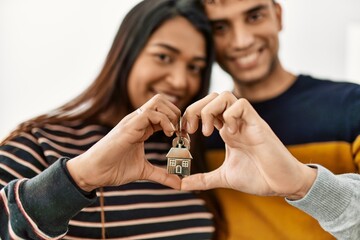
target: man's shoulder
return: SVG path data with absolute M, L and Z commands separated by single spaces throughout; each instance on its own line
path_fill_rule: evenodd
M 319 77 L 315 77 L 311 75 L 300 74 L 298 77 L 298 81 L 304 84 L 315 86 L 326 87 L 333 87 L 331 86 L 349 88 L 360 89 L 360 84 L 352 82 L 347 81 L 347 80 L 336 79 L 324 78 Z
M 320 96 L 322 95 L 333 98 L 336 97 L 340 98 L 344 100 L 350 100 L 352 101 L 358 99 L 360 102 L 360 85 L 356 83 L 346 81 L 336 80 L 331 79 L 319 78 L 308 75 L 298 75 L 298 81 L 299 89 L 305 90 L 310 94 Z

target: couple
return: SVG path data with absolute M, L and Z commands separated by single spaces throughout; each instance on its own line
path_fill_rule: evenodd
M 318 80 L 305 76 L 295 76 L 283 69 L 277 56 L 278 47 L 278 34 L 281 29 L 281 6 L 272 0 L 245 0 L 203 1 L 181 0 L 145 0 L 133 8 L 124 19 L 98 77 L 84 92 L 68 103 L 48 113 L 24 122 L 3 141 L 0 148 L 1 224 L 1 239 L 50 239 L 55 238 L 78 239 L 200 239 L 223 238 L 225 226 L 223 216 L 227 219 L 230 239 L 258 239 L 264 236 L 276 239 L 300 239 L 309 238 L 332 239 L 311 217 L 281 202 L 283 198 L 262 198 L 251 195 L 279 196 L 287 197 L 287 201 L 317 218 L 325 229 L 340 238 L 358 237 L 356 218 L 358 195 L 354 189 L 359 180 L 358 175 L 335 176 L 319 165 L 306 166 L 297 160 L 322 164 L 339 172 L 355 172 L 359 151 L 360 89 L 358 85 Z M 191 135 L 193 161 L 195 174 L 181 180 L 175 175 L 168 175 L 164 169 L 176 125 L 184 111 L 184 127 Z M 234 79 L 234 93 L 207 94 L 212 64 L 215 56 L 215 48 L 217 61 Z M 213 172 L 202 174 L 218 166 L 205 166 L 214 159 L 225 163 Z M 228 188 L 223 190 L 198 193 L 184 190 L 203 190 L 212 188 Z M 213 134 L 207 139 L 216 127 L 221 135 Z M 200 118 L 202 127 L 197 131 Z

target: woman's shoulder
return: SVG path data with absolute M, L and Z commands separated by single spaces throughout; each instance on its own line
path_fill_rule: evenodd
M 36 137 L 44 137 L 55 138 L 60 137 L 58 138 L 64 137 L 78 139 L 82 139 L 91 137 L 95 135 L 105 135 L 109 130 L 107 127 L 99 124 L 91 123 L 86 122 L 78 120 L 71 121 L 65 121 L 54 123 L 46 123 L 41 126 L 37 127 L 33 127 L 30 133 Z
M 64 122 L 42 124 L 41 126 L 35 126 L 27 131 L 20 132 L 9 140 L 2 148 L 7 148 L 7 146 L 17 146 L 16 149 L 22 148 L 23 149 L 28 149 L 28 151 L 35 151 L 46 158 L 48 162 L 54 161 L 62 156 L 73 157 L 78 155 L 85 151 L 102 138 L 109 131 L 107 127 L 98 124 L 88 123 L 81 121 L 62 121 Z

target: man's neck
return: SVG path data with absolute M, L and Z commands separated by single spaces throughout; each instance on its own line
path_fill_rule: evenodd
M 269 75 L 263 79 L 261 79 L 254 83 L 246 84 L 235 81 L 234 92 L 235 96 L 245 98 L 251 102 L 258 102 L 268 100 L 280 95 L 286 91 L 296 80 L 296 76 L 293 74 L 284 70 L 280 64 L 279 64 L 275 70 Z

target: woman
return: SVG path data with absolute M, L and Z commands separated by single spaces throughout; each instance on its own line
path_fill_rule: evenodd
M 174 190 L 163 185 L 180 189 L 180 180 L 177 176 L 167 174 L 163 168 L 166 164 L 165 156 L 170 148 L 171 137 L 181 113 L 188 104 L 204 96 L 208 89 L 213 56 L 210 30 L 205 16 L 186 0 L 146 0 L 134 7 L 125 18 L 116 36 L 102 70 L 92 85 L 75 99 L 49 113 L 30 120 L 22 124 L 4 140 L 0 149 L 1 219 L 1 239 L 48 239 L 56 238 L 77 239 L 133 238 L 150 239 L 210 239 L 214 234 L 213 216 L 205 206 L 205 202 L 193 193 Z M 202 162 L 201 151 L 192 152 L 195 165 Z M 135 161 L 141 161 L 141 168 L 130 168 Z M 194 135 L 192 143 L 200 143 Z M 202 166 L 195 166 L 197 171 L 201 171 Z M 138 179 L 151 180 L 133 182 Z M 152 133 L 161 129 L 165 132 Z M 194 145 L 191 149 L 200 149 Z

